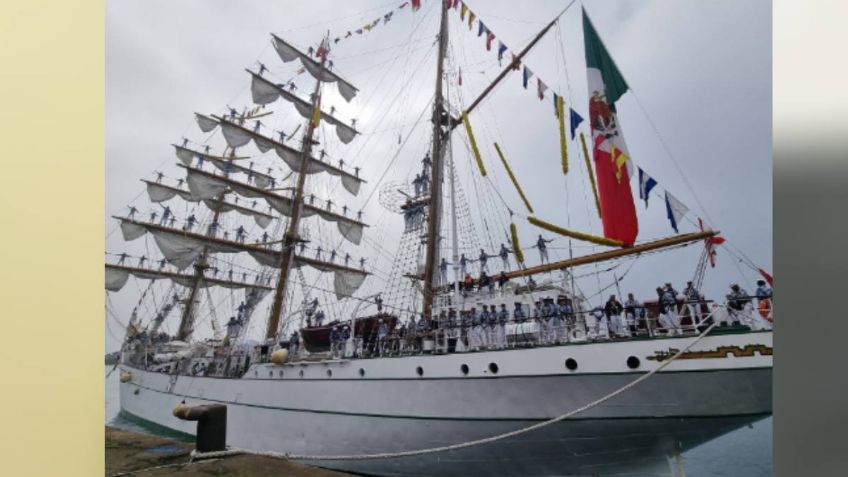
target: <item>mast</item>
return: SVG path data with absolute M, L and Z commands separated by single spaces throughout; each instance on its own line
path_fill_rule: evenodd
M 430 199 L 429 205 L 428 228 L 426 246 L 426 257 L 423 280 L 423 307 L 422 312 L 425 318 L 429 319 L 432 313 L 434 290 L 434 275 L 438 253 L 439 234 L 441 209 L 441 195 L 443 171 L 443 162 L 442 145 L 443 133 L 441 125 L 443 115 L 445 111 L 442 90 L 443 74 L 448 35 L 447 22 L 448 6 L 447 1 L 442 0 L 437 67 L 434 107 L 432 120 L 433 124 L 433 138 Z
M 204 272 L 209 267 L 207 262 L 208 254 L 208 247 L 204 246 L 202 254 L 194 264 L 195 274 L 188 300 L 184 308 L 177 334 L 177 340 L 186 341 L 193 331 L 194 315 L 194 305 L 199 288 L 200 282 L 204 277 Z M 213 215 L 212 224 L 216 223 L 220 214 L 226 192 L 222 192 L 217 198 L 216 202 L 216 206 L 213 210 Z M 228 162 L 232 162 L 231 158 Z
M 295 243 L 301 240 L 298 234 L 298 224 L 300 219 L 303 202 L 303 193 L 312 147 L 315 125 L 314 119 L 309 117 L 307 129 L 305 133 L 302 148 L 302 157 L 294 196 L 292 202 L 292 212 L 288 229 L 284 235 L 279 278 L 275 292 L 273 305 L 266 332 L 266 339 L 271 340 L 275 339 L 281 316 L 288 277 L 293 262 Z M 320 102 L 321 80 L 316 78 L 316 83 L 312 97 L 311 108 L 313 115 Z M 327 54 L 321 56 L 320 73 L 324 73 Z M 323 41 L 328 43 L 328 34 Z

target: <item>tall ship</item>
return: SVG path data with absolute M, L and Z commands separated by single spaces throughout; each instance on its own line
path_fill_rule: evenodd
M 315 465 L 368 475 L 405 476 L 513 476 L 649 474 L 684 451 L 772 414 L 772 290 L 763 283 L 754 294 L 736 285 L 720 298 L 700 293 L 722 237 L 705 223 L 685 222 L 688 208 L 668 192 L 659 196 L 657 184 L 629 155 L 615 104 L 630 89 L 586 13 L 582 12 L 586 91 L 551 88 L 527 67 L 526 55 L 553 30 L 574 1 L 518 51 L 507 48 L 466 3 L 456 0 L 406 1 L 363 27 L 324 36 L 305 48 L 272 33 L 275 62 L 258 62 L 246 70 L 251 102 L 196 113 L 197 130 L 169 146 L 177 159 L 167 174 L 157 171 L 142 180 L 149 209 L 132 204 L 114 217 L 131 252 L 109 250 L 105 267 L 107 312 L 116 314 L 113 300 L 131 293 L 136 304 L 128 315 L 113 317 L 126 326 L 120 358 L 120 408 L 126 416 L 191 436 L 196 424 L 174 417 L 175 406 L 227 405 L 227 443 L 236 449 L 277 453 Z M 408 112 L 410 126 L 395 138 L 374 134 L 382 125 L 356 122 L 358 97 L 380 97 L 380 87 L 361 92 L 333 62 L 338 46 L 388 24 L 402 14 L 436 17 L 437 31 L 415 28 L 408 34 L 433 52 L 413 73 L 432 75 L 435 88 L 425 110 Z M 492 124 L 479 108 L 509 77 L 546 104 L 545 119 L 556 125 L 558 136 L 535 152 L 508 151 L 495 126 L 481 133 L 480 124 Z M 650 297 L 622 296 L 621 281 L 635 261 L 678 252 L 698 249 L 696 260 L 674 262 L 691 273 L 689 282 L 676 287 L 657 274 L 637 278 L 660 286 Z M 450 35 L 471 34 L 498 60 L 498 74 L 477 91 L 465 89 Z M 675 234 L 641 240 L 635 193 L 643 200 L 663 201 Z M 522 189 L 533 177 L 518 177 L 509 161 L 533 161 L 538 174 L 563 176 L 562 190 Z M 535 213 L 534 201 L 559 202 L 567 214 L 584 212 L 598 234 Z M 368 171 L 371 160 L 356 141 L 384 141 L 391 157 L 383 171 Z M 587 191 L 582 202 L 563 200 L 573 183 Z M 423 136 L 426 149 L 414 151 L 405 144 Z M 510 113 L 501 111 L 500 125 L 510 124 Z

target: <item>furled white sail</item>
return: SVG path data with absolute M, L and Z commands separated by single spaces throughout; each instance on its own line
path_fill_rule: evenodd
M 110 291 L 119 291 L 126 283 L 130 275 L 135 276 L 136 278 L 153 280 L 162 279 L 170 280 L 177 284 L 187 287 L 193 286 L 195 281 L 195 275 L 178 273 L 166 271 L 106 264 L 105 268 L 106 276 L 106 289 Z M 198 285 L 203 288 L 213 286 L 218 286 L 230 289 L 256 289 L 261 290 L 267 293 L 271 288 L 267 286 L 229 280 L 222 280 L 204 276 Z
M 178 195 L 184 200 L 192 202 L 198 201 L 191 196 L 190 192 L 150 181 L 143 180 L 147 187 L 148 196 L 153 203 L 158 203 L 167 201 Z
M 265 146 L 272 144 L 277 155 L 294 171 L 299 171 L 302 161 L 302 153 L 286 145 L 222 118 L 215 118 L 219 121 L 224 136 L 229 146 L 234 147 L 240 147 L 246 144 L 252 139 L 257 140 Z M 306 170 L 307 175 L 324 172 L 334 176 L 340 177 L 344 188 L 354 195 L 358 194 L 364 180 L 359 177 L 323 161 L 310 157 Z
M 248 181 L 255 183 L 258 187 L 263 188 L 271 187 L 274 182 L 273 176 L 252 170 L 250 167 L 245 167 L 237 163 L 235 159 L 243 159 L 241 158 L 226 158 L 218 156 L 214 156 L 195 151 L 182 146 L 174 145 L 177 156 L 184 165 L 191 166 L 193 158 L 197 157 L 212 164 L 221 171 L 228 173 L 241 173 L 248 176 Z M 266 152 L 274 146 L 272 144 L 262 151 Z M 259 146 L 258 140 L 256 145 Z
M 129 271 L 114 268 L 107 265 L 105 272 L 105 288 L 109 291 L 117 291 L 121 290 L 128 280 L 129 275 Z
M 166 260 L 180 270 L 184 270 L 200 257 L 204 250 L 210 253 L 230 253 L 247 252 L 258 264 L 271 267 L 279 267 L 281 259 L 280 251 L 262 245 L 241 243 L 168 228 L 121 218 L 123 230 L 125 225 L 140 230 L 142 235 L 147 231 L 153 235 L 155 242 Z M 294 259 L 295 266 L 308 266 L 322 272 L 334 273 L 334 290 L 338 298 L 344 298 L 352 295 L 361 286 L 368 274 L 364 271 L 342 265 L 296 255 Z M 117 287 L 121 280 L 120 276 L 112 274 L 107 276 L 107 285 Z
M 305 119 L 313 118 L 312 107 L 310 103 L 285 90 L 283 86 L 277 85 L 249 70 L 247 70 L 252 76 L 251 90 L 253 97 L 255 103 L 264 105 L 276 101 L 277 98 L 281 98 L 292 103 L 300 115 Z M 321 115 L 322 119 L 335 127 L 336 134 L 341 141 L 346 144 L 350 143 L 358 133 L 354 128 L 344 123 L 325 111 L 321 111 Z M 257 141 L 257 147 L 262 148 Z M 265 148 L 263 152 L 268 151 Z
M 307 55 L 301 52 L 275 35 L 272 35 L 273 39 L 272 42 L 279 56 L 283 62 L 289 62 L 299 58 L 305 69 L 317 80 L 328 83 L 336 83 L 339 92 L 346 101 L 350 102 L 359 90 L 336 74 L 326 68 L 322 68 L 321 65 L 312 59 Z
M 226 191 L 230 190 L 242 196 L 250 198 L 262 198 L 275 210 L 287 217 L 291 217 L 291 198 L 282 196 L 246 185 L 225 177 L 216 176 L 208 172 L 192 168 L 187 168 L 187 181 L 189 189 L 196 200 L 207 199 L 217 196 Z M 303 205 L 303 216 L 308 217 L 316 214 L 326 221 L 335 222 L 340 233 L 350 242 L 360 245 L 365 224 L 357 220 L 310 205 Z

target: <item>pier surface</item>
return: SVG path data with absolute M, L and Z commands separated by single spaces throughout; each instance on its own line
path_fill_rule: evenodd
M 270 475 L 283 475 L 293 477 L 352 477 L 352 475 L 308 466 L 284 460 L 257 456 L 243 455 L 211 460 L 200 461 L 189 464 L 189 454 L 194 447 L 193 444 L 150 435 L 127 431 L 107 426 L 105 434 L 105 477 L 135 476 L 140 477 L 166 477 L 170 476 L 189 477 L 237 477 L 266 477 Z

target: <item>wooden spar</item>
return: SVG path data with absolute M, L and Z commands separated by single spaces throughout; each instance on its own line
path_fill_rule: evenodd
M 448 2 L 443 0 L 441 7 L 441 15 L 439 39 L 439 47 L 437 63 L 437 73 L 433 114 L 433 141 L 431 175 L 431 184 L 425 262 L 423 281 L 423 317 L 431 318 L 435 284 L 434 279 L 438 251 L 441 208 L 441 194 L 443 171 L 443 163 L 442 144 L 443 140 L 442 119 L 442 113 L 446 110 L 442 91 L 444 60 L 446 52 L 448 31 L 447 26 Z
M 118 265 L 106 264 L 106 268 L 110 268 L 130 272 L 135 272 L 155 275 L 159 277 L 174 280 L 193 278 L 193 275 L 179 273 L 168 271 Z M 217 284 L 231 286 L 238 285 L 242 285 L 246 288 L 253 288 L 271 290 L 271 287 L 255 284 L 251 284 L 244 282 L 239 282 L 227 280 L 211 278 L 206 277 L 205 282 L 212 284 Z
M 556 23 L 563 14 L 574 4 L 576 0 L 572 0 L 549 24 L 545 26 L 517 56 L 510 63 L 493 81 L 470 105 L 465 112 L 470 113 L 475 107 L 479 105 L 482 101 L 494 88 L 515 66 L 516 62 L 519 62 Z M 454 121 L 449 130 L 451 130 L 461 124 L 461 120 Z
M 277 329 L 279 325 L 282 311 L 288 275 L 290 271 L 294 255 L 294 246 L 300 239 L 298 233 L 298 225 L 301 213 L 304 187 L 311 154 L 313 134 L 316 126 L 310 114 L 306 133 L 302 145 L 302 160 L 298 176 L 294 197 L 292 201 L 292 212 L 288 229 L 284 236 L 279 276 L 271 312 L 266 331 L 266 340 L 276 340 Z M 316 83 L 311 103 L 313 113 L 320 102 L 321 80 L 316 77 Z M 321 57 L 319 76 L 325 71 L 326 54 Z
M 625 256 L 636 254 L 690 242 L 693 242 L 717 235 L 718 231 L 706 230 L 700 232 L 678 235 L 621 249 L 617 249 L 555 262 L 506 273 L 507 278 L 511 279 L 525 276 L 529 276 L 551 271 L 604 261 Z

